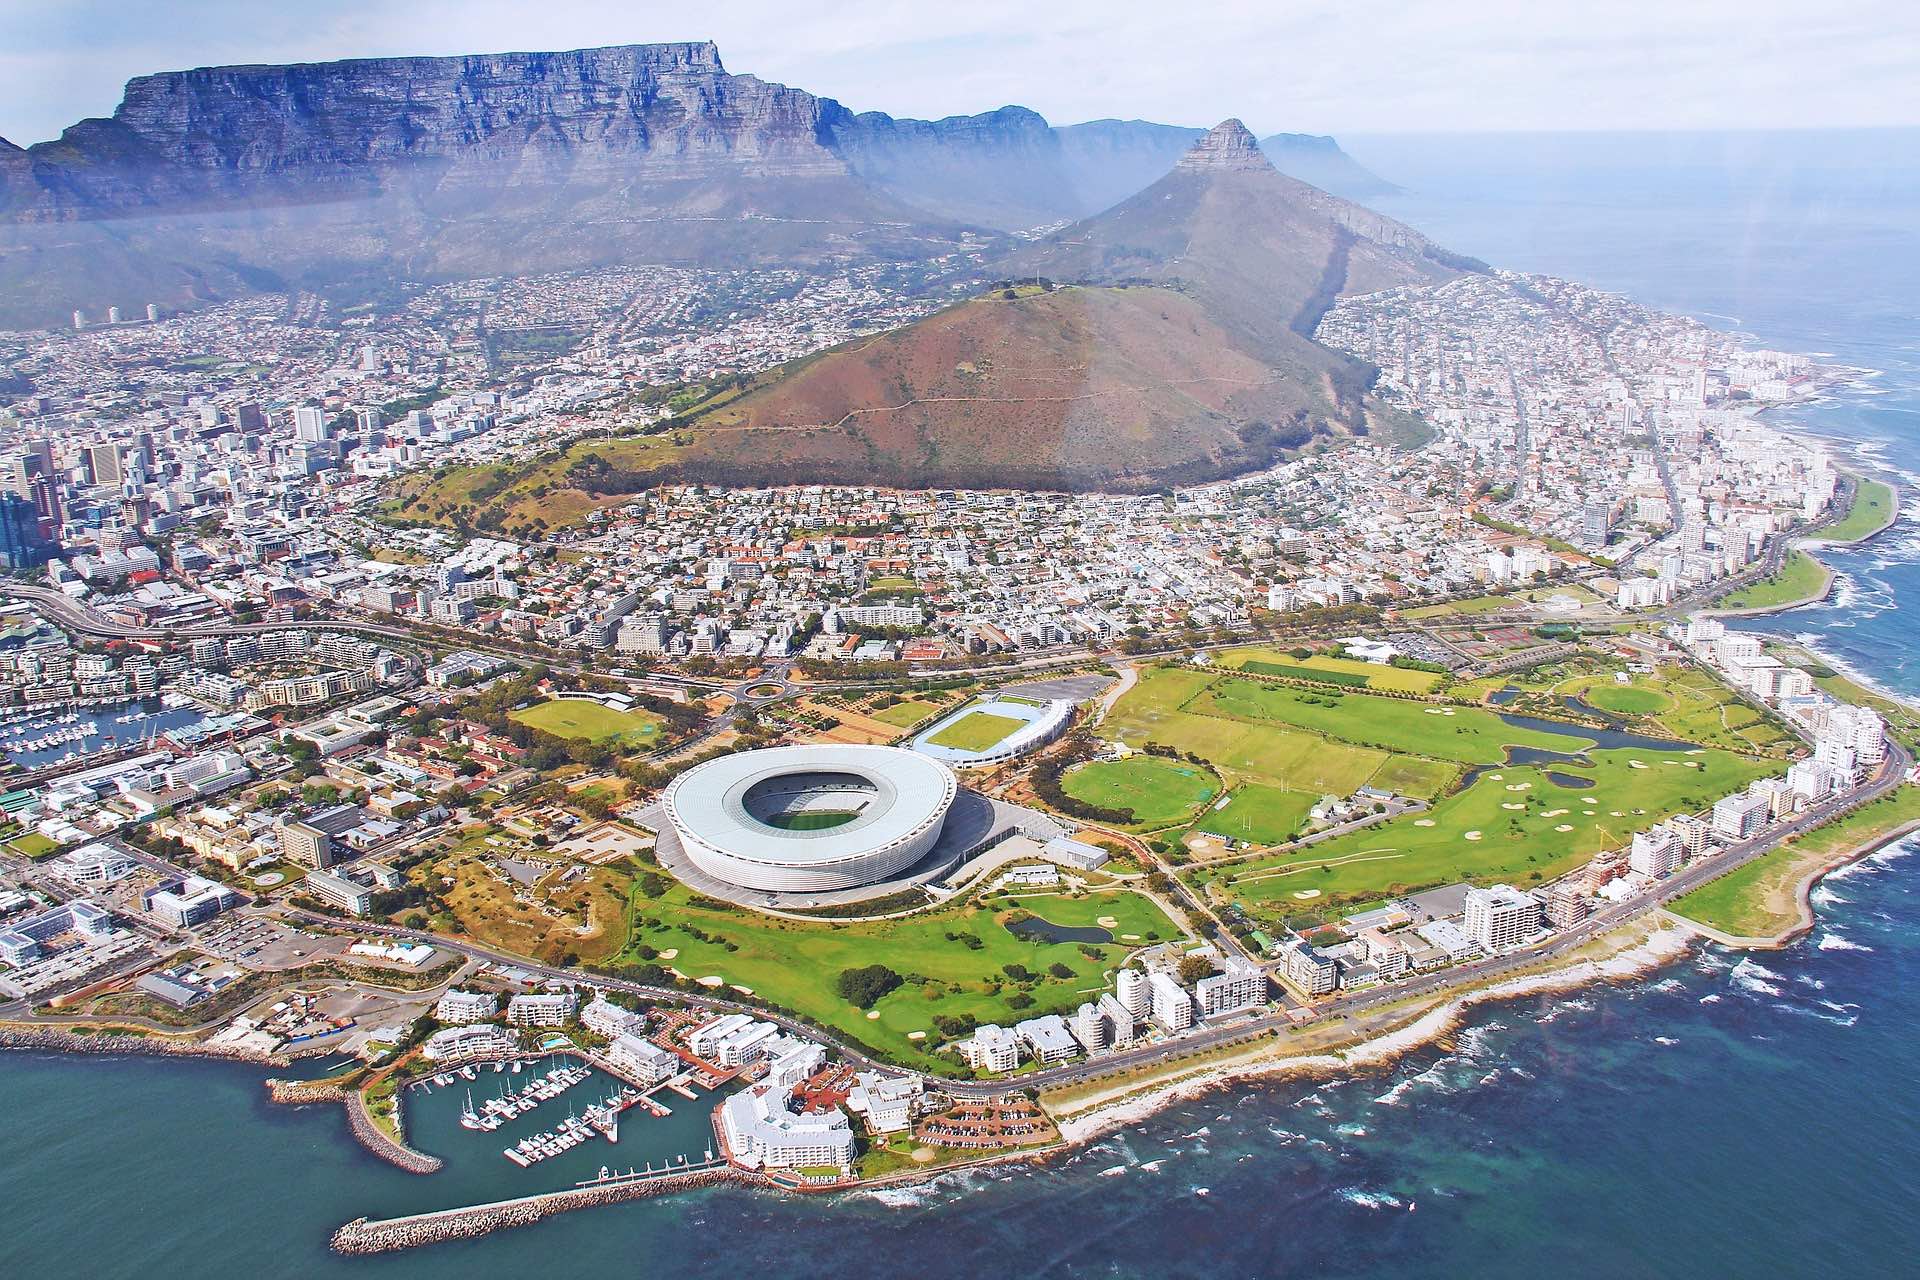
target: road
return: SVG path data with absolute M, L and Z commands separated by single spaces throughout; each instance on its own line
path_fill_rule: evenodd
M 1894 743 L 1879 773 L 1858 788 L 1811 808 L 1787 822 L 1691 864 L 1650 891 L 1596 913 L 1575 928 L 1557 933 L 1539 944 L 1327 1002 L 1322 1012 L 1352 1016 L 1415 998 L 1478 985 L 1518 970 L 1563 957 L 1596 939 L 1658 909 L 1674 899 L 1757 858 L 1784 841 L 1890 792 L 1913 766 L 1913 756 Z M 278 909 L 282 918 L 333 929 L 345 928 L 443 948 L 472 959 L 521 970 L 537 977 L 625 992 L 653 1002 L 685 1004 L 718 1012 L 742 1012 L 767 1020 L 796 1035 L 831 1043 L 842 1057 L 858 1069 L 898 1070 L 817 1026 L 760 1005 L 541 964 L 465 940 L 381 923 L 342 920 L 289 907 Z M 1295 1024 L 1284 1012 L 1268 1012 L 1205 1027 L 1185 1036 L 1144 1045 L 1011 1078 L 986 1081 L 954 1079 L 924 1072 L 929 1084 L 958 1098 L 986 1098 L 1017 1089 L 1061 1087 L 1164 1061 L 1189 1057 L 1221 1046 L 1281 1031 Z

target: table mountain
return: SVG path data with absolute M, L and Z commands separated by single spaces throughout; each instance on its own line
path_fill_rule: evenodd
M 865 258 L 924 258 L 953 248 L 971 227 L 985 235 L 1085 216 L 1117 202 L 1165 170 L 1196 133 L 1137 121 L 1101 121 L 1059 130 L 1023 107 L 929 122 L 850 112 L 834 100 L 727 71 L 710 42 L 535 53 L 355 60 L 322 64 L 217 67 L 136 77 L 112 117 L 77 122 L 57 140 L 22 149 L 0 140 L 0 323 L 50 322 L 71 308 L 190 301 L 262 289 L 515 274 L 639 261 L 721 266 L 818 264 Z

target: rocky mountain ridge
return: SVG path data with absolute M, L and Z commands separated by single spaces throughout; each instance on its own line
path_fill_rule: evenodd
M 73 307 L 187 303 L 256 290 L 519 274 L 639 261 L 715 266 L 810 266 L 853 260 L 928 258 L 1011 232 L 1084 217 L 1119 202 L 1166 171 L 1200 132 L 1139 121 L 1098 121 L 1060 128 L 1022 107 L 927 122 L 850 111 L 835 100 L 728 71 L 711 42 L 521 53 L 214 67 L 136 77 L 112 117 L 79 121 L 56 140 L 23 149 L 0 140 L 0 324 L 53 323 Z M 1283 136 L 1266 145 L 1309 166 L 1359 169 L 1330 141 Z

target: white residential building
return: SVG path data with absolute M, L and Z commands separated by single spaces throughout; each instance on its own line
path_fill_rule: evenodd
M 845 1113 L 837 1108 L 823 1113 L 796 1114 L 786 1106 L 786 1093 L 761 1083 L 733 1095 L 721 1107 L 721 1130 L 732 1160 L 749 1168 L 777 1168 L 850 1167 L 855 1151 L 854 1135 Z
M 640 1034 L 646 1026 L 646 1016 L 608 1001 L 603 995 L 597 995 L 580 1013 L 581 1024 L 587 1030 L 612 1040 L 623 1034 Z
M 1542 905 L 1539 900 L 1508 885 L 1496 885 L 1486 889 L 1470 888 L 1465 897 L 1464 928 L 1469 937 L 1479 946 L 1490 953 L 1511 948 L 1529 939 L 1539 932 L 1542 918 Z
M 1666 824 L 1661 824 L 1634 835 L 1629 856 L 1629 867 L 1634 872 L 1652 879 L 1663 879 L 1669 876 L 1683 864 L 1685 850 L 1678 834 Z
M 1013 1031 L 994 1024 L 983 1024 L 976 1028 L 972 1037 L 960 1046 L 965 1059 L 971 1067 L 1002 1073 L 1012 1071 L 1018 1065 L 1020 1053 L 1020 1039 Z
M 684 1064 L 678 1056 L 637 1034 L 624 1032 L 613 1037 L 604 1054 L 610 1064 L 646 1085 L 654 1085 L 669 1079 L 680 1071 Z
M 508 1000 L 507 1018 L 510 1025 L 522 1027 L 562 1026 L 572 1019 L 577 1001 L 572 992 L 515 995 Z
M 1772 804 L 1769 796 L 1745 792 L 1721 798 L 1713 807 L 1713 831 L 1723 839 L 1734 841 L 1745 839 L 1761 831 L 1766 826 Z
M 1079 1047 L 1065 1020 L 1058 1015 L 1051 1014 L 1023 1021 L 1015 1025 L 1014 1030 L 1022 1042 L 1027 1045 L 1034 1059 L 1044 1065 L 1066 1061 L 1078 1055 Z
M 435 1005 L 434 1017 L 443 1023 L 456 1024 L 468 1024 L 484 1021 L 493 1017 L 498 1009 L 498 998 L 494 993 L 467 991 L 455 988 L 444 993 Z
M 1175 1034 L 1191 1029 L 1195 1020 L 1195 1009 L 1192 997 L 1173 975 L 1163 972 L 1155 972 L 1149 976 L 1148 983 L 1151 999 L 1151 1019 L 1166 1033 Z
M 1225 971 L 1202 979 L 1196 984 L 1195 995 L 1202 1017 L 1215 1017 L 1256 1007 L 1264 1003 L 1267 996 L 1267 982 L 1264 970 L 1243 960 L 1228 961 Z

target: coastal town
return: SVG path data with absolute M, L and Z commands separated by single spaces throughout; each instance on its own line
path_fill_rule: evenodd
M 1566 282 L 1494 272 L 1344 299 L 1321 321 L 1320 339 L 1371 363 L 1402 429 L 1325 445 L 1238 478 L 1145 494 L 663 482 L 633 492 L 609 480 L 733 381 L 929 313 L 940 295 L 906 287 L 968 266 L 964 253 L 915 275 L 629 269 L 437 286 L 360 306 L 275 294 L 179 314 L 76 316 L 68 333 L 0 334 L 0 362 L 31 382 L 0 417 L 0 783 L 0 1043 L 225 1056 L 272 1065 L 281 1101 L 339 1103 L 368 1149 L 422 1176 L 455 1159 L 504 1163 L 539 1205 L 348 1225 L 334 1243 L 348 1253 L 408 1247 L 588 1204 L 728 1180 L 803 1194 L 890 1185 L 976 1162 L 1045 1157 L 1195 1082 L 1325 1058 L 1560 974 L 1601 971 L 1684 937 L 1766 946 L 1805 927 L 1804 885 L 1840 861 L 1915 827 L 1920 714 L 1739 618 L 1821 594 L 1828 580 L 1801 540 L 1863 540 L 1892 522 L 1899 496 L 1885 480 L 1761 412 L 1819 395 L 1826 370 Z

